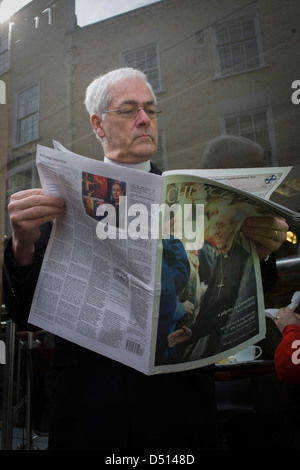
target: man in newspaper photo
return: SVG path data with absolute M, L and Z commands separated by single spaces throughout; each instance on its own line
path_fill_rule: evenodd
M 182 372 L 148 376 L 122 364 L 56 336 L 53 358 L 53 387 L 49 444 L 49 450 L 84 450 L 88 449 L 109 450 L 183 452 L 218 448 L 216 425 L 216 405 L 214 395 L 214 366 Z M 158 111 L 154 94 L 143 72 L 131 69 L 117 69 L 95 79 L 87 89 L 85 101 L 93 130 L 103 144 L 106 165 L 123 164 L 143 171 L 161 173 L 150 161 L 156 152 L 158 139 L 157 124 Z M 52 226 L 52 220 L 64 214 L 64 201 L 59 198 L 45 195 L 41 189 L 30 189 L 12 195 L 9 208 L 12 230 L 12 238 L 7 245 L 3 267 L 3 279 L 4 301 L 10 316 L 17 325 L 24 329 L 33 329 L 27 322 L 33 296 Z M 244 235 L 256 241 L 259 255 L 263 265 L 266 257 L 278 249 L 286 238 L 287 224 L 279 218 L 260 218 L 248 219 L 242 228 Z M 198 402 L 191 413 L 182 409 L 182 404 L 190 403 L 193 398 Z
M 188 328 L 178 330 L 171 334 L 168 339 L 170 347 L 188 341 L 192 344 L 184 356 L 183 361 L 194 360 L 215 355 L 221 351 L 222 334 L 226 333 L 226 327 L 232 317 L 238 320 L 237 309 L 239 304 L 245 304 L 245 308 L 241 309 L 240 317 L 248 317 L 246 325 L 255 324 L 257 319 L 249 318 L 247 311 L 249 297 L 253 295 L 253 304 L 256 300 L 252 293 L 256 293 L 253 261 L 249 253 L 242 245 L 238 239 L 239 230 L 243 220 L 243 214 L 233 205 L 229 206 L 225 205 L 218 215 L 213 218 L 214 224 L 214 237 L 217 249 L 219 253 L 211 269 L 210 278 L 204 297 L 200 305 L 200 311 L 194 324 Z M 252 309 L 254 315 L 257 309 Z M 244 328 L 243 333 L 246 339 Z

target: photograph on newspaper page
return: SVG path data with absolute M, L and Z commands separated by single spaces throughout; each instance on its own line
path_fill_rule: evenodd
M 166 211 L 165 224 L 169 223 L 170 235 L 163 240 L 163 252 L 161 268 L 161 292 L 154 360 L 154 371 L 175 370 L 201 366 L 216 362 L 263 338 L 265 333 L 264 306 L 260 270 L 260 265 L 255 246 L 242 235 L 241 227 L 247 217 L 259 213 L 259 209 L 245 201 L 244 197 L 227 189 L 217 187 L 213 182 L 203 183 L 196 179 L 179 177 L 172 177 L 173 182 L 165 185 L 166 207 L 172 207 L 173 212 Z M 189 226 L 189 220 L 192 220 L 193 230 Z

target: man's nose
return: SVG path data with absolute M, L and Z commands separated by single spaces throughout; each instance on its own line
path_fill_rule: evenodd
M 138 113 L 136 119 L 137 125 L 145 125 L 149 126 L 151 121 L 151 120 L 143 108 L 138 108 Z

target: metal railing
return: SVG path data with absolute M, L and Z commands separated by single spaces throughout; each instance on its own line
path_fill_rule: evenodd
M 21 353 L 20 355 L 21 348 L 28 348 L 32 347 L 32 332 L 26 332 L 27 338 L 27 342 L 19 340 L 17 360 L 17 371 L 14 370 L 15 366 L 16 336 L 16 328 L 14 322 L 9 319 L 1 321 L 1 332 L 4 331 L 5 345 L 5 364 L 1 364 L 0 368 L 4 366 L 3 394 L 3 399 L 1 431 L 1 450 L 12 450 L 13 436 L 14 418 L 24 404 L 26 405 L 25 434 L 25 449 L 30 449 L 32 436 L 30 414 L 30 393 L 28 375 L 28 371 L 26 371 L 27 375 L 26 386 L 26 395 L 20 398 Z M 14 406 L 14 377 L 16 377 L 16 394 L 17 402 Z M 2 306 L 2 313 L 6 313 L 5 306 Z

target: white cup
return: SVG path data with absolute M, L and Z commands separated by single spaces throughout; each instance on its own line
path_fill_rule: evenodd
M 235 354 L 235 358 L 237 362 L 241 362 L 252 361 L 256 359 L 262 354 L 262 350 L 260 346 L 254 345 L 252 345 Z

